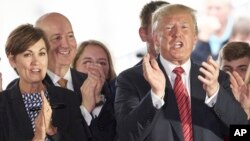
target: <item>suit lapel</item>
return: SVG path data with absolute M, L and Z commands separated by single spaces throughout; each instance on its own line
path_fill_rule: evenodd
M 82 84 L 79 84 L 84 81 L 80 81 L 79 83 L 79 77 L 77 76 L 77 72 L 72 69 L 71 68 L 71 73 L 73 86 L 74 90 L 75 93 L 80 94 L 81 92 L 80 93 L 80 88 Z
M 87 78 L 87 74 L 79 72 L 74 69 L 71 68 L 71 70 L 70 68 L 72 80 L 74 91 L 74 92 L 81 95 L 80 87 L 81 87 L 83 83 Z
M 11 101 L 11 111 L 13 111 L 13 117 L 15 124 L 15 125 L 18 130 L 19 134 L 23 135 L 26 138 L 32 138 L 33 136 L 33 131 L 30 118 L 29 117 L 25 108 L 25 106 L 22 99 L 21 93 L 19 87 L 18 88 L 19 83 L 15 83 L 17 84 L 13 86 L 13 88 L 10 93 Z
M 206 119 L 207 114 L 207 111 L 205 111 L 207 106 L 204 104 L 206 95 L 206 93 L 203 88 L 201 81 L 197 78 L 198 75 L 202 75 L 199 71 L 199 66 L 193 63 L 191 63 L 190 79 L 190 83 L 191 89 L 190 87 L 191 99 L 191 109 L 192 119 L 194 138 L 199 138 L 201 134 L 202 130 L 199 129 L 201 128 L 197 128 L 197 125 L 202 126 L 204 126 L 204 119 Z M 203 112 L 203 114 L 198 114 L 200 115 L 196 114 L 201 112 L 202 110 Z
M 165 104 L 164 115 L 169 121 L 171 126 L 174 131 L 172 132 L 175 132 L 177 136 L 180 140 L 183 140 L 183 137 L 181 124 L 179 116 L 178 109 L 174 92 L 172 86 L 164 68 L 160 61 L 159 56 L 157 60 L 159 65 L 159 66 L 163 72 L 165 76 L 166 80 L 166 84 L 165 93 L 166 94 L 164 98 Z
M 54 86 L 54 84 L 48 74 L 46 72 L 46 75 L 43 81 L 49 84 Z
M 199 76 L 197 75 L 202 75 L 199 71 L 199 66 L 192 63 L 191 62 L 190 78 L 190 84 L 191 88 L 190 86 L 191 100 L 191 105 L 193 101 L 193 100 L 197 99 L 195 100 L 200 99 L 205 100 L 206 93 L 205 92 L 202 85 L 201 81 L 197 78 Z M 191 106 L 193 107 L 192 104 Z

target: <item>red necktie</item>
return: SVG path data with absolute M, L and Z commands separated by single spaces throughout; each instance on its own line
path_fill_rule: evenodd
M 174 84 L 174 92 L 176 97 L 178 109 L 179 109 L 179 113 L 182 127 L 182 129 L 184 137 L 184 141 L 191 141 L 193 140 L 192 127 L 191 111 L 191 107 L 190 105 L 188 93 L 186 88 L 183 83 L 181 75 L 184 71 L 182 67 L 176 67 L 173 71 L 176 75 L 175 81 Z
M 66 88 L 67 84 L 67 80 L 63 78 L 60 78 L 58 81 L 58 83 L 61 87 Z

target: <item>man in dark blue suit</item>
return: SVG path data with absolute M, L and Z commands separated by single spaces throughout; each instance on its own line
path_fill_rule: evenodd
M 110 106 L 109 100 L 103 101 L 101 94 L 107 95 L 105 94 L 109 92 L 109 88 L 106 84 L 103 76 L 102 78 L 100 72 L 95 72 L 95 74 L 84 74 L 79 72 L 75 70 L 70 67 L 76 54 L 77 45 L 72 26 L 68 18 L 63 15 L 59 13 L 49 13 L 40 17 L 36 22 L 36 26 L 42 29 L 45 33 L 48 39 L 50 46 L 48 53 L 49 60 L 47 74 L 45 78 L 45 81 L 56 86 L 64 87 L 73 91 L 79 96 L 79 107 L 83 116 L 86 129 L 86 131 L 89 135 L 89 140 L 99 141 L 104 140 L 113 140 L 115 135 L 115 121 L 113 112 L 108 112 L 114 110 L 109 108 L 114 106 L 112 105 Z M 93 114 L 87 109 L 92 109 L 98 104 L 103 104 L 101 111 L 99 107 L 99 117 L 96 119 L 95 117 L 87 116 Z
M 142 41 L 146 43 L 147 53 L 149 53 L 151 58 L 153 58 L 157 57 L 159 53 L 158 50 L 155 49 L 152 36 L 152 28 L 151 19 L 154 12 L 160 7 L 164 5 L 170 4 L 168 2 L 160 0 L 156 0 L 158 1 L 151 1 L 145 4 L 142 9 L 140 13 L 140 25 L 141 23 L 139 30 L 139 35 Z M 142 60 L 136 64 L 137 65 L 141 64 L 142 62 Z
M 219 70 L 219 65 L 210 57 L 199 66 L 193 62 L 190 58 L 193 48 L 197 40 L 197 28 L 196 19 L 194 14 L 194 10 L 186 6 L 178 4 L 173 4 L 160 7 L 153 15 L 152 22 L 153 40 L 155 47 L 159 49 L 160 54 L 157 59 L 150 59 L 149 54 L 145 55 L 142 65 L 136 66 L 123 72 L 118 76 L 116 85 L 117 85 L 115 104 L 115 111 L 117 119 L 117 124 L 118 137 L 120 141 L 136 141 L 140 140 L 155 141 L 191 141 L 195 140 L 210 141 L 222 141 L 229 136 L 229 124 L 247 124 L 247 117 L 240 105 L 234 98 L 231 91 L 228 75 Z M 177 75 L 184 86 L 182 96 L 177 95 L 181 88 L 177 89 L 175 85 Z M 183 118 L 182 109 L 184 106 L 180 106 L 182 99 L 186 99 L 187 106 L 184 107 L 191 111 Z M 180 75 L 175 72 L 176 69 L 181 67 L 184 73 Z M 189 119 L 188 125 L 187 123 L 185 118 Z

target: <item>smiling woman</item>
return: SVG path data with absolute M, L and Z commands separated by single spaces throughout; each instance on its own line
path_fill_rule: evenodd
M 48 64 L 48 57 L 47 53 L 49 45 L 44 33 L 41 29 L 33 27 L 33 25 L 27 24 L 19 26 L 12 31 L 8 37 L 5 50 L 9 61 L 12 67 L 20 77 L 11 84 L 10 88 L 0 93 L 0 141 L 13 141 L 17 140 L 21 141 L 32 140 L 53 140 L 59 138 L 62 134 L 66 140 L 86 140 L 84 134 L 79 135 L 78 132 L 84 130 L 81 122 L 81 118 L 79 109 L 75 103 L 77 97 L 72 92 L 62 88 L 53 86 L 49 86 L 43 82 L 46 72 Z

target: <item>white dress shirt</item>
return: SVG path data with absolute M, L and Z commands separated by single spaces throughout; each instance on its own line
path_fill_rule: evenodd
M 170 62 L 165 59 L 160 55 L 160 60 L 167 75 L 169 79 L 172 86 L 173 88 L 176 75 L 173 71 L 176 67 L 181 67 L 183 68 L 185 72 L 182 75 L 182 80 L 187 89 L 190 101 L 191 101 L 190 95 L 190 75 L 191 63 L 190 59 L 186 62 L 180 66 L 178 66 Z M 163 99 L 158 96 L 151 90 L 151 96 L 154 107 L 158 109 L 162 107 L 164 104 L 165 103 Z M 217 99 L 219 88 L 218 89 L 213 96 L 210 97 L 206 96 L 205 103 L 206 104 L 210 107 L 213 107 L 217 100 Z
M 67 84 L 66 88 L 70 90 L 74 91 L 72 80 L 72 78 L 71 73 L 70 68 L 66 73 L 64 77 L 63 77 L 66 81 L 67 79 Z M 61 77 L 49 70 L 47 70 L 47 74 L 48 74 L 52 81 L 55 86 L 59 86 L 60 87 L 59 83 L 58 85 L 58 81 L 59 81 Z

